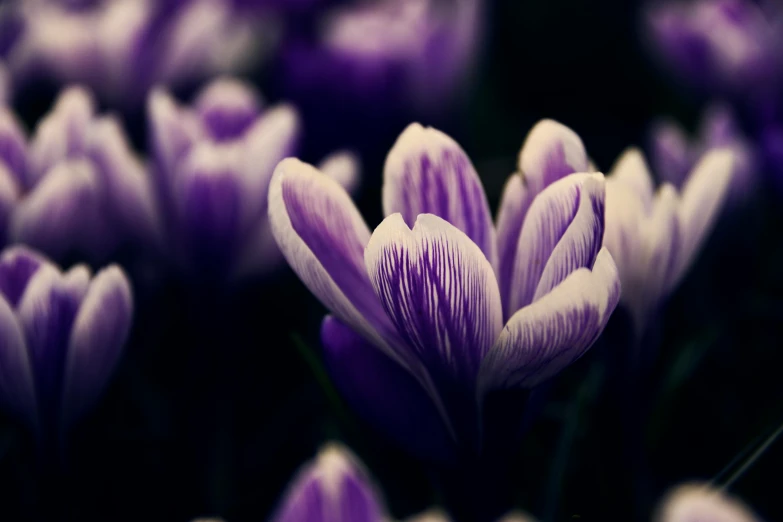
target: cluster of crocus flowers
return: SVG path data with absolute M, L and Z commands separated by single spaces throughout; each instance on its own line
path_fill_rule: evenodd
M 229 78 L 219 78 L 207 85 L 197 96 L 192 106 L 182 106 L 164 90 L 154 90 L 149 97 L 150 149 L 153 156 L 153 179 L 161 216 L 162 235 L 167 251 L 178 266 L 194 274 L 226 278 L 263 273 L 278 263 L 280 256 L 270 232 L 267 216 L 267 193 L 274 168 L 281 159 L 294 153 L 300 129 L 298 113 L 291 105 L 284 103 L 264 109 L 260 95 L 248 84 Z M 324 159 L 321 168 L 350 191 L 358 183 L 358 160 L 349 152 L 338 152 Z
M 643 335 L 649 318 L 656 313 L 663 300 L 677 285 L 693 262 L 720 212 L 731 182 L 733 155 L 730 149 L 714 149 L 705 153 L 688 175 L 680 190 L 670 183 L 664 183 L 655 191 L 652 177 L 643 155 L 638 149 L 630 148 L 619 158 L 607 178 L 606 191 L 606 230 L 604 241 L 616 262 L 623 288 L 621 301 L 630 311 L 638 335 Z
M 94 404 L 107 383 L 121 355 L 130 329 L 133 307 L 130 283 L 121 268 L 110 266 L 93 275 L 85 265 L 78 265 L 65 272 L 41 255 L 23 246 L 14 246 L 0 253 L 0 396 L 2 403 L 23 418 L 46 444 L 53 443 L 52 438 L 61 438 L 79 417 Z
M 58 259 L 69 254 L 78 254 L 91 259 L 100 259 L 106 256 L 123 241 L 136 233 L 146 237 L 154 233 L 156 218 L 149 191 L 145 183 L 144 164 L 132 151 L 119 121 L 113 115 L 97 116 L 93 96 L 83 87 L 69 87 L 61 93 L 51 111 L 42 118 L 29 140 L 19 121 L 8 107 L 0 107 L 0 224 L 7 240 L 28 244 Z
M 153 0 L 103 0 L 83 5 L 43 0 L 18 3 L 4 15 L 15 19 L 18 33 L 7 49 L 5 59 L 16 83 L 21 84 L 40 77 L 51 78 L 63 83 L 79 82 L 89 85 L 101 95 L 119 104 L 141 103 L 148 88 L 157 83 L 174 84 L 222 72 L 236 71 L 254 59 L 266 43 L 259 37 L 273 33 L 257 30 L 255 19 L 237 11 L 231 0 L 179 0 L 175 2 L 160 2 Z
M 602 249 L 604 233 L 604 178 L 600 173 L 587 173 L 588 161 L 580 140 L 572 131 L 552 121 L 543 121 L 532 130 L 519 157 L 522 171 L 507 187 L 495 227 L 481 182 L 469 158 L 456 142 L 437 130 L 412 124 L 403 132 L 388 155 L 384 170 L 383 205 L 386 218 L 372 233 L 342 187 L 311 166 L 291 157 L 278 164 L 269 190 L 269 211 L 273 234 L 292 269 L 331 312 L 322 326 L 322 343 L 337 386 L 348 392 L 348 400 L 404 445 L 433 454 L 462 450 L 481 452 L 483 427 L 482 407 L 489 391 L 535 387 L 580 357 L 597 339 L 619 299 L 621 282 L 609 251 Z

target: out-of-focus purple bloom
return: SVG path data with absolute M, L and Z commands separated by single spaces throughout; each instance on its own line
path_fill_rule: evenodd
M 322 325 L 326 361 L 338 386 L 358 411 L 411 450 L 435 456 L 454 449 L 454 442 L 471 452 L 481 448 L 481 408 L 488 391 L 510 388 L 533 388 L 576 360 L 593 344 L 619 300 L 618 271 L 603 244 L 604 175 L 585 173 L 589 163 L 580 139 L 568 128 L 547 119 L 533 128 L 520 154 L 520 172 L 508 181 L 495 228 L 481 182 L 467 155 L 455 141 L 439 131 L 413 123 L 403 132 L 385 160 L 383 202 L 385 218 L 372 234 L 343 188 L 313 167 L 289 157 L 277 166 L 269 192 L 269 212 L 273 233 L 285 257 L 300 278 L 331 312 Z
M 438 509 L 434 509 L 408 518 L 404 522 L 451 522 L 451 518 L 444 512 Z M 536 522 L 534 518 L 526 514 L 514 511 L 497 520 L 499 522 Z
M 683 187 L 690 173 L 697 162 L 708 150 L 716 148 L 726 148 L 732 151 L 734 158 L 731 181 L 727 198 L 729 203 L 733 205 L 743 203 L 757 186 L 759 164 L 756 151 L 752 145 L 742 134 L 730 109 L 723 105 L 713 105 L 704 113 L 697 139 L 690 140 L 680 125 L 670 120 L 659 120 L 653 127 L 651 141 L 651 160 L 654 170 L 661 180 L 670 183 L 679 189 Z
M 315 42 L 293 41 L 285 53 L 286 75 L 295 90 L 324 93 L 372 104 L 412 104 L 426 108 L 442 104 L 454 94 L 472 69 L 479 46 L 482 18 L 483 0 L 461 0 L 445 3 L 429 0 L 382 0 L 378 2 L 361 2 L 337 9 L 324 18 Z
M 704 154 L 689 174 L 680 191 L 667 181 L 655 191 L 652 178 L 642 153 L 633 148 L 626 151 L 618 160 L 607 178 L 606 189 L 606 229 L 604 241 L 616 262 L 623 288 L 621 302 L 630 310 L 638 334 L 643 333 L 651 313 L 655 313 L 662 300 L 675 288 L 694 260 L 720 212 L 731 181 L 733 154 L 729 149 L 714 149 Z
M 12 91 L 10 75 L 8 70 L 6 66 L 3 62 L 0 62 L 0 105 L 6 105 L 10 103 L 12 95 Z
M 117 265 L 105 268 L 93 276 L 85 265 L 78 265 L 65 272 L 39 254 L 22 246 L 13 246 L 0 253 L 0 397 L 4 405 L 21 416 L 43 437 L 61 435 L 95 402 L 106 385 L 121 355 L 130 328 L 133 306 L 130 284 L 123 271 Z
M 18 3 L 21 33 L 8 51 L 6 58 L 15 80 L 23 81 L 41 75 L 66 83 L 73 82 L 85 83 L 115 103 L 130 104 L 142 102 L 147 91 L 155 83 L 175 84 L 217 73 L 239 70 L 254 59 L 263 46 L 269 44 L 261 40 L 273 32 L 257 30 L 254 18 L 236 12 L 231 0 L 185 0 L 177 2 L 160 2 L 153 0 L 104 0 L 84 6 L 77 6 L 42 0 Z
M 30 245 L 56 258 L 75 251 L 98 260 L 109 254 L 115 247 L 136 234 L 146 237 L 154 235 L 157 221 L 142 162 L 132 151 L 120 124 L 114 116 L 97 116 L 92 96 L 85 88 L 71 86 L 62 92 L 51 111 L 41 120 L 28 143 L 23 129 L 9 108 L 0 108 L 0 206 L 0 222 L 5 221 L 9 240 Z
M 257 274 L 276 266 L 281 257 L 270 232 L 267 214 L 267 192 L 272 174 L 278 162 L 295 151 L 301 124 L 296 110 L 286 103 L 264 109 L 260 96 L 250 85 L 235 79 L 219 78 L 205 87 L 190 107 L 181 106 L 163 89 L 154 90 L 149 97 L 148 108 L 157 197 L 164 220 L 165 245 L 177 264 L 198 275 L 232 276 Z M 324 159 L 324 171 L 350 188 L 358 183 L 358 162 L 350 153 L 339 153 Z
M 653 43 L 664 59 L 672 65 L 680 75 L 697 84 L 713 89 L 722 87 L 732 90 L 757 87 L 777 78 L 781 69 L 781 52 L 783 41 L 779 33 L 757 4 L 749 0 L 695 0 L 690 2 L 678 1 L 652 6 L 647 13 L 647 22 Z
M 759 518 L 743 503 L 738 499 L 708 485 L 696 484 L 689 484 L 678 487 L 668 494 L 661 504 L 654 521 L 659 522 L 760 522 Z

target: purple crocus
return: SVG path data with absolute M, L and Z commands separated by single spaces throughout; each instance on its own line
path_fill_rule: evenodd
M 488 392 L 512 388 L 529 389 L 545 381 L 580 357 L 595 341 L 618 302 L 620 285 L 616 268 L 607 250 L 602 248 L 604 223 L 604 176 L 597 173 L 568 174 L 586 170 L 588 161 L 580 140 L 571 130 L 547 119 L 533 128 L 520 155 L 520 172 L 509 180 L 495 227 L 481 182 L 467 155 L 455 141 L 439 131 L 413 123 L 401 135 L 387 157 L 384 171 L 383 204 L 386 217 L 372 234 L 343 188 L 308 164 L 289 157 L 277 166 L 269 191 L 269 213 L 274 236 L 292 269 L 331 312 L 321 327 L 326 361 L 339 388 L 359 411 L 411 449 L 433 455 L 457 446 L 470 452 L 479 451 L 482 443 L 482 409 Z
M 735 205 L 745 202 L 755 189 L 758 181 L 758 162 L 755 148 L 742 134 L 731 109 L 727 105 L 716 104 L 709 107 L 703 117 L 697 137 L 691 141 L 680 125 L 673 121 L 666 119 L 658 121 L 653 127 L 651 141 L 651 162 L 654 170 L 662 180 L 670 183 L 679 189 L 682 188 L 694 166 L 704 153 L 713 148 L 726 148 L 732 151 L 734 158 L 731 182 L 727 199 L 730 204 Z
M 153 234 L 157 223 L 151 195 L 145 183 L 144 165 L 131 149 L 120 123 L 115 116 L 96 116 L 93 98 L 89 91 L 81 87 L 69 87 L 61 93 L 52 109 L 38 124 L 29 142 L 21 125 L 9 108 L 0 108 L 0 184 L 1 202 L 0 222 L 5 221 L 10 241 L 28 244 L 57 259 L 74 252 L 96 259 L 103 258 L 122 242 L 136 234 L 148 237 Z
M 264 109 L 260 95 L 248 84 L 232 78 L 219 78 L 207 85 L 196 98 L 191 107 L 180 106 L 165 90 L 155 89 L 149 97 L 148 108 L 157 197 L 163 219 L 163 234 L 168 251 L 176 264 L 194 274 L 228 277 L 263 273 L 277 265 L 280 256 L 270 232 L 267 216 L 267 189 L 276 164 L 295 150 L 300 124 L 297 110 L 285 103 Z M 322 165 L 325 172 L 351 189 L 358 183 L 358 162 L 350 153 L 338 153 L 325 159 Z
M 150 0 L 102 0 L 83 5 L 43 1 L 18 2 L 15 15 L 20 19 L 21 31 L 7 53 L 6 59 L 15 79 L 22 82 L 43 76 L 63 83 L 76 82 L 89 85 L 99 94 L 117 104 L 129 105 L 143 102 L 147 90 L 156 83 L 178 84 L 221 72 L 236 71 L 253 61 L 265 44 L 263 36 L 273 32 L 256 30 L 257 21 L 251 17 L 237 12 L 231 0 L 185 0 L 169 2 Z
M 663 501 L 655 518 L 656 522 L 699 522 L 703 521 L 718 522 L 760 522 L 760 518 L 755 515 L 752 510 L 738 499 L 729 495 L 723 491 L 704 484 L 687 484 L 678 487 L 671 491 Z
M 316 91 L 377 106 L 378 99 L 389 105 L 406 104 L 428 109 L 446 102 L 467 76 L 473 65 L 480 40 L 483 0 L 461 0 L 444 4 L 433 0 L 382 0 L 378 2 L 359 2 L 339 8 L 325 15 L 315 42 L 292 41 L 284 53 L 285 74 L 292 89 L 310 92 Z
M 668 2 L 653 6 L 648 10 L 647 19 L 651 41 L 662 57 L 683 77 L 700 86 L 712 89 L 737 90 L 754 89 L 776 79 L 781 69 L 780 52 L 783 42 L 777 29 L 757 4 L 749 0 L 696 0 Z
M 99 397 L 121 356 L 130 328 L 133 305 L 130 284 L 123 271 L 117 266 L 109 266 L 93 276 L 85 265 L 78 265 L 65 272 L 41 255 L 23 246 L 13 246 L 0 253 L 0 398 L 4 406 L 25 419 L 41 438 L 51 438 L 63 434 Z
M 621 300 L 631 313 L 637 334 L 643 334 L 649 320 L 663 300 L 677 285 L 693 262 L 720 212 L 731 181 L 733 154 L 729 149 L 715 149 L 705 153 L 688 175 L 681 190 L 666 181 L 654 192 L 654 183 L 643 155 L 638 149 L 630 148 L 619 158 L 607 178 L 606 191 L 606 229 L 604 241 L 616 262 L 623 288 Z

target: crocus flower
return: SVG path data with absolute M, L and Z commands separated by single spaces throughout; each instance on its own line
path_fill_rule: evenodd
M 672 183 L 665 182 L 655 192 L 654 183 L 643 155 L 638 149 L 630 148 L 619 158 L 607 178 L 606 195 L 606 229 L 604 241 L 616 262 L 623 288 L 621 301 L 630 311 L 637 333 L 643 334 L 650 315 L 655 313 L 662 301 L 677 285 L 694 260 L 717 218 L 730 185 L 733 155 L 728 149 L 715 149 L 704 154 L 689 174 L 680 191 Z
M 703 484 L 689 484 L 678 487 L 670 492 L 661 504 L 655 520 L 659 522 L 699 522 L 703 521 L 716 522 L 760 522 L 759 518 L 743 503 L 739 500 L 718 489 Z
M 261 35 L 272 34 L 266 31 L 256 31 L 254 18 L 236 12 L 231 0 L 186 0 L 174 2 L 160 2 L 153 0 L 103 0 L 80 6 L 36 0 L 28 2 L 19 2 L 17 8 L 22 30 L 7 52 L 6 59 L 17 80 L 23 81 L 43 76 L 65 83 L 74 82 L 85 83 L 114 103 L 127 105 L 142 102 L 148 89 L 156 83 L 177 84 L 217 73 L 238 70 L 254 59 L 262 46 Z
M 322 336 L 327 362 L 336 383 L 357 409 L 414 451 L 441 453 L 457 444 L 472 453 L 481 447 L 481 409 L 486 395 L 493 390 L 535 387 L 580 357 L 598 337 L 619 299 L 618 273 L 603 243 L 604 176 L 597 173 L 566 174 L 588 168 L 581 141 L 571 130 L 547 120 L 532 130 L 519 158 L 524 177 L 516 175 L 506 188 L 496 230 L 479 177 L 466 154 L 456 142 L 439 131 L 413 123 L 403 132 L 385 160 L 383 202 L 385 218 L 372 234 L 343 188 L 313 167 L 293 158 L 282 161 L 274 172 L 269 193 L 269 213 L 274 236 L 292 269 L 331 312 L 322 325 Z
M 682 1 L 664 3 L 651 8 L 646 16 L 652 42 L 665 60 L 685 78 L 703 87 L 737 89 L 753 88 L 774 79 L 779 73 L 781 64 L 780 59 L 781 39 L 774 25 L 770 23 L 758 5 L 749 0 L 696 0 L 688 2 Z
M 661 179 L 681 189 L 696 163 L 704 153 L 713 148 L 726 148 L 732 151 L 734 159 L 731 181 L 727 198 L 730 204 L 738 204 L 746 200 L 753 191 L 757 183 L 758 163 L 755 149 L 741 132 L 731 110 L 726 105 L 712 105 L 704 114 L 698 135 L 695 139 L 690 140 L 680 125 L 668 119 L 657 121 L 653 128 L 651 143 L 651 162 L 654 170 Z
M 0 108 L 0 179 L 12 208 L 8 220 L 8 235 L 11 241 L 28 244 L 56 258 L 76 252 L 100 259 L 134 234 L 152 235 L 157 224 L 151 194 L 145 184 L 144 166 L 131 149 L 119 121 L 113 116 L 96 116 L 94 100 L 88 90 L 72 86 L 61 93 L 53 108 L 39 123 L 29 143 L 21 126 L 9 108 Z
M 65 272 L 41 255 L 23 246 L 13 246 L 0 253 L 0 395 L 3 405 L 22 417 L 44 438 L 63 434 L 82 414 L 97 401 L 121 355 L 130 327 L 133 304 L 129 280 L 118 266 L 109 266 L 93 276 L 85 265 L 78 265 Z
M 361 2 L 339 8 L 325 16 L 315 42 L 293 40 L 283 54 L 290 88 L 311 92 L 315 91 L 376 106 L 380 103 L 387 105 L 411 104 L 420 108 L 431 108 L 447 101 L 472 68 L 480 39 L 482 0 L 460 0 L 446 5 L 432 0 L 383 0 L 378 2 Z
M 224 277 L 241 274 L 261 273 L 276 265 L 281 256 L 270 234 L 267 216 L 267 190 L 275 165 L 283 158 L 294 152 L 300 126 L 298 114 L 292 106 L 283 103 L 263 110 L 261 97 L 250 85 L 235 79 L 218 78 L 203 89 L 191 107 L 180 106 L 165 90 L 157 89 L 150 94 L 148 105 L 151 141 L 150 148 L 154 156 L 157 198 L 163 216 L 165 244 L 175 263 L 194 274 Z M 322 165 L 325 171 L 349 187 L 357 185 L 358 163 L 349 153 L 338 153 L 327 158 Z
M 272 518 L 272 522 L 386 522 L 392 520 L 387 514 L 380 491 L 373 481 L 365 467 L 349 449 L 337 443 L 328 443 L 322 447 L 316 458 L 301 469 L 289 486 L 275 514 Z M 406 522 L 450 522 L 448 516 L 440 510 L 431 510 L 424 513 L 408 518 Z M 497 522 L 533 522 L 531 519 L 519 513 L 511 513 Z

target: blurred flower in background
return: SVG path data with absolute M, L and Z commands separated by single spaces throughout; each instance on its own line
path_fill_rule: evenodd
M 25 419 L 44 443 L 57 443 L 52 438 L 60 438 L 86 410 L 94 404 L 105 387 L 120 357 L 130 329 L 133 306 L 130 284 L 122 269 L 113 265 L 92 275 L 86 265 L 78 265 L 65 272 L 41 255 L 22 246 L 14 246 L 0 253 L 0 398 L 5 406 Z
M 97 116 L 92 94 L 82 86 L 63 89 L 51 111 L 42 118 L 28 142 L 20 123 L 8 108 L 0 108 L 0 173 L 10 209 L 7 219 L 8 240 L 28 244 L 57 259 L 72 254 L 79 254 L 91 260 L 103 260 L 123 243 L 135 236 L 147 237 L 154 233 L 157 222 L 151 194 L 145 184 L 144 165 L 131 149 L 119 121 L 113 115 Z
M 29 0 L 14 3 L 3 11 L 6 26 L 14 26 L 16 33 L 5 46 L 5 58 L 17 89 L 38 78 L 51 79 L 61 83 L 77 82 L 87 84 L 103 97 L 115 104 L 126 106 L 142 103 L 148 89 L 159 83 L 175 86 L 223 72 L 236 71 L 255 64 L 276 39 L 275 26 L 261 18 L 238 12 L 230 0 L 132 0 L 70 1 Z
M 724 491 L 706 484 L 685 484 L 673 489 L 662 501 L 654 522 L 695 522 L 699 521 L 720 522 L 760 522 L 759 518 L 745 505 L 740 500 L 729 495 Z
M 604 182 L 602 174 L 568 174 L 575 166 L 587 169 L 587 159 L 578 137 L 561 125 L 547 120 L 532 130 L 520 156 L 529 188 L 517 182 L 518 198 L 505 197 L 497 232 L 481 182 L 467 155 L 453 139 L 436 130 L 413 123 L 402 133 L 388 155 L 384 171 L 383 205 L 386 218 L 372 234 L 343 188 L 316 169 L 295 159 L 286 159 L 277 166 L 269 194 L 271 229 L 290 266 L 333 315 L 326 318 L 320 331 L 328 365 L 336 383 L 358 411 L 414 452 L 445 459 L 456 447 L 470 454 L 482 453 L 482 408 L 489 391 L 536 387 L 580 357 L 597 339 L 618 301 L 620 290 L 617 269 L 603 244 Z
M 267 216 L 267 192 L 273 171 L 279 161 L 295 152 L 301 125 L 298 113 L 292 105 L 282 104 L 266 108 L 254 87 L 236 79 L 224 77 L 214 80 L 202 89 L 190 107 L 182 106 L 164 89 L 155 89 L 149 97 L 148 111 L 155 192 L 163 220 L 164 249 L 176 265 L 192 274 L 221 278 L 262 273 L 276 266 L 281 257 L 270 232 Z M 350 191 L 357 186 L 359 173 L 358 160 L 348 152 L 331 155 L 322 164 L 325 173 L 342 183 Z

